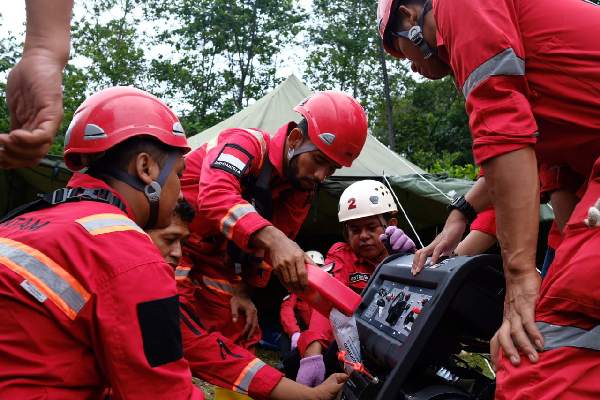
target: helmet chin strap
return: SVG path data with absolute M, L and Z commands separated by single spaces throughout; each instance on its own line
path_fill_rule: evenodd
M 115 168 L 110 169 L 110 173 L 114 178 L 123 182 L 135 189 L 144 193 L 149 203 L 149 217 L 144 229 L 151 229 L 155 227 L 158 217 L 160 199 L 162 188 L 173 168 L 178 156 L 176 152 L 171 152 L 167 157 L 167 159 L 164 165 L 161 169 L 157 180 L 146 184 L 138 177 Z
M 394 35 L 406 38 L 412 42 L 415 46 L 419 48 L 424 58 L 427 59 L 436 54 L 437 53 L 436 49 L 431 47 L 425 40 L 423 32 L 424 28 L 424 19 L 427 14 L 432 10 L 432 4 L 431 0 L 427 0 L 424 4 L 423 9 L 419 16 L 418 15 L 417 25 L 413 26 L 407 31 L 393 33 Z

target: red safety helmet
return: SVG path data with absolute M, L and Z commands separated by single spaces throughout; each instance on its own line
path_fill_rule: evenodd
M 85 100 L 78 108 L 75 113 L 65 136 L 64 151 L 65 163 L 70 170 L 77 171 L 85 167 L 80 155 L 101 153 L 130 138 L 137 136 L 147 136 L 155 138 L 164 144 L 179 149 L 187 153 L 190 149 L 182 126 L 177 117 L 169 107 L 156 97 L 147 92 L 131 87 L 112 87 L 96 93 Z
M 354 160 L 358 157 L 366 141 L 368 128 L 367 117 L 363 108 L 354 98 L 342 92 L 336 91 L 324 91 L 315 93 L 304 100 L 293 109 L 303 115 L 307 122 L 309 139 L 315 147 L 336 163 L 349 168 Z
M 378 0 L 377 19 L 378 29 L 383 45 L 385 51 L 394 57 L 403 59 L 406 58 L 404 54 L 396 49 L 386 38 L 385 34 L 389 24 L 393 6 L 394 0 Z

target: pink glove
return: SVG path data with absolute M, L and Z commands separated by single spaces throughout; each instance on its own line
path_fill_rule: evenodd
M 296 347 L 297 349 L 297 344 L 301 334 L 300 332 L 296 332 L 292 334 L 291 339 L 291 350 L 294 350 Z
M 395 226 L 390 226 L 386 228 L 385 233 L 380 236 L 380 239 L 382 242 L 389 241 L 390 246 L 393 253 L 412 253 L 415 251 L 416 247 L 413 241 L 399 228 Z
M 324 381 L 325 375 L 325 367 L 322 355 L 314 355 L 316 356 L 305 357 L 300 360 L 300 366 L 297 375 L 296 382 L 310 387 L 314 387 L 320 385 Z

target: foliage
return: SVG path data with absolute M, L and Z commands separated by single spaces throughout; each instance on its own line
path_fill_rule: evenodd
M 472 164 L 471 146 L 471 138 L 462 95 L 458 92 L 450 78 L 437 81 L 428 81 L 418 82 L 407 75 L 403 83 L 406 90 L 403 96 L 394 98 L 393 103 L 393 121 L 396 143 L 394 150 L 410 159 L 418 165 L 425 169 L 433 168 L 435 161 L 446 156 L 452 165 L 461 165 Z M 378 120 L 373 130 L 374 135 L 381 137 L 385 127 L 382 120 Z M 440 165 L 446 165 L 443 161 Z

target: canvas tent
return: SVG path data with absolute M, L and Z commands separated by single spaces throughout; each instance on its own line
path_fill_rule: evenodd
M 325 251 L 331 242 L 340 239 L 340 227 L 337 222 L 337 200 L 342 191 L 353 182 L 360 179 L 381 179 L 384 173 L 387 177 L 416 230 L 422 234 L 424 242 L 428 241 L 442 225 L 447 214 L 446 207 L 452 197 L 466 192 L 473 182 L 439 176 L 426 175 L 423 170 L 389 149 L 370 134 L 363 150 L 351 167 L 338 170 L 334 176 L 327 180 L 315 198 L 311 212 L 300 234 L 300 241 L 306 248 L 310 247 Z M 292 75 L 269 93 L 236 114 L 214 126 L 189 138 L 193 149 L 214 138 L 224 129 L 232 127 L 258 128 L 273 133 L 286 122 L 300 119 L 299 115 L 292 108 L 312 92 L 299 79 Z M 0 170 L 0 215 L 17 206 L 34 198 L 36 193 L 45 192 L 64 186 L 70 175 L 60 157 L 47 156 L 38 167 L 12 171 Z M 405 217 L 400 213 L 400 225 L 416 239 Z M 548 207 L 542 207 L 542 219 L 552 219 L 552 214 Z

